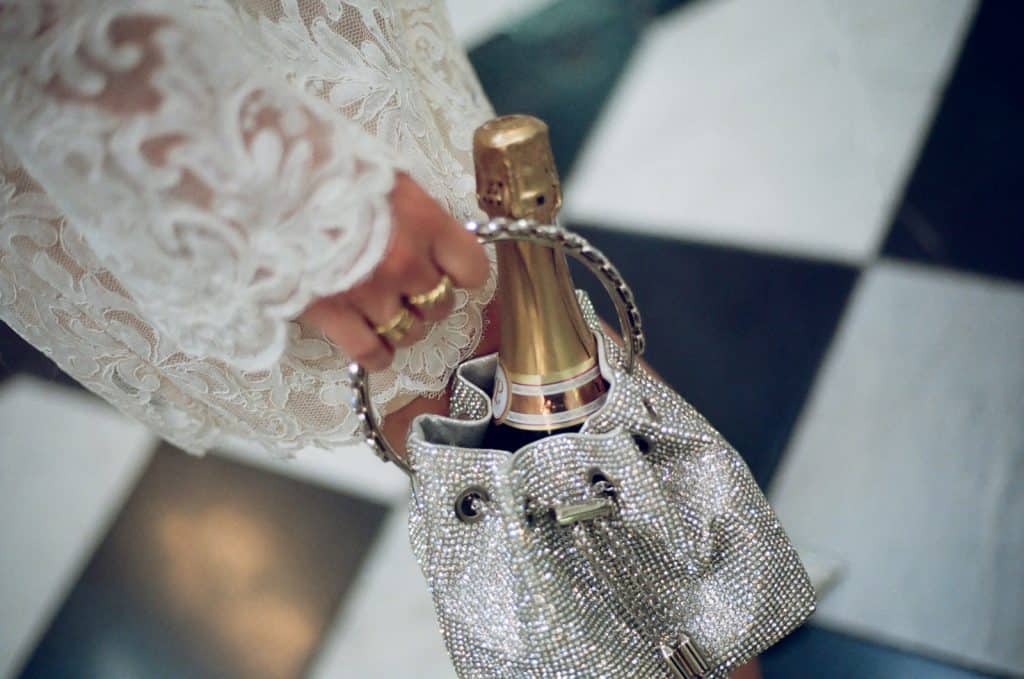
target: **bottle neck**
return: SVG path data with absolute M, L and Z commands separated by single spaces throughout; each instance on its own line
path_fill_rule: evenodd
M 542 431 L 566 428 L 582 422 L 603 403 L 607 387 L 598 370 L 595 339 L 583 319 L 563 252 L 519 240 L 497 243 L 498 284 L 501 330 L 498 367 L 492 401 L 496 421 L 520 429 Z M 538 119 L 523 114 L 498 117 L 481 125 L 474 133 L 474 159 L 479 206 L 492 217 L 532 218 L 542 223 L 554 224 L 561 201 L 561 191 L 546 125 Z
M 507 241 L 496 244 L 498 269 L 501 328 L 501 357 L 507 370 L 538 383 L 571 377 L 569 373 L 595 357 L 595 340 L 584 320 L 576 298 L 565 255 L 555 249 L 520 241 Z
M 564 254 L 551 248 L 519 241 L 497 243 L 501 336 L 498 373 L 493 397 L 496 421 L 519 429 L 540 430 L 560 429 L 578 424 L 600 407 L 607 389 L 598 367 L 595 338 L 584 320 L 575 293 Z

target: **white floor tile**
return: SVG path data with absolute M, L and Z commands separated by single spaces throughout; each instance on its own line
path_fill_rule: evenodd
M 455 674 L 445 650 L 426 583 L 412 555 L 407 532 L 407 515 L 404 504 L 391 513 L 374 548 L 354 584 L 339 618 L 327 635 L 321 652 L 310 674 L 311 679 L 333 679 L 337 677 L 357 677 L 388 679 L 395 677 L 428 677 L 432 679 L 454 679 Z
M 821 624 L 1001 672 L 1024 673 L 1024 566 L 1024 340 L 1024 286 L 888 262 L 864 274 L 771 489 L 773 504 L 794 541 L 838 558 L 844 569 L 833 591 L 823 598 L 816 618 Z
M 122 416 L 97 398 L 24 376 L 6 381 L 0 392 L 0 545 L 0 676 L 9 676 L 24 662 L 134 483 L 157 443 L 143 426 Z
M 551 4 L 555 0 L 446 0 L 455 34 L 465 47 L 471 48 L 485 41 L 509 26 L 516 20 Z
M 861 260 L 875 251 L 922 142 L 976 5 L 975 0 L 917 0 L 895 3 L 884 0 L 706 0 L 670 14 L 648 32 L 588 144 L 565 192 L 567 218 L 760 249 L 779 250 L 849 261 Z

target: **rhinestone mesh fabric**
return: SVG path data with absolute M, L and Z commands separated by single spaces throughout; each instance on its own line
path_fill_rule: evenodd
M 426 415 L 416 419 L 408 441 L 413 475 L 409 533 L 414 552 L 427 580 L 446 644 L 459 677 L 674 677 L 660 650 L 685 636 L 697 644 L 712 669 L 705 676 L 718 678 L 782 638 L 814 610 L 814 593 L 799 558 L 741 457 L 685 400 L 640 367 L 631 375 L 621 368 L 622 351 L 601 330 L 588 298 L 579 292 L 586 319 L 597 336 L 601 369 L 611 386 L 607 403 L 576 433 L 554 435 L 513 452 L 475 448 L 491 421 L 489 394 L 496 359 L 494 355 L 468 361 L 457 370 L 450 417 Z M 560 527 L 545 509 L 593 498 L 595 473 L 612 484 L 615 509 L 609 516 Z M 471 487 L 486 492 L 479 521 L 465 522 L 457 516 L 454 503 Z

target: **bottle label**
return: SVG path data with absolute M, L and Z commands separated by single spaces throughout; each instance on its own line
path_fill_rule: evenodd
M 580 423 L 603 406 L 606 399 L 606 385 L 595 362 L 589 360 L 586 366 L 564 378 L 544 383 L 529 383 L 515 379 L 499 364 L 496 371 L 492 403 L 495 421 L 523 429 L 540 430 L 565 427 Z
M 492 407 L 495 421 L 501 422 L 505 419 L 510 403 L 510 394 L 509 383 L 504 369 L 499 362 L 496 370 L 495 377 L 494 388 L 492 396 Z
M 525 413 L 511 412 L 507 413 L 504 419 L 506 423 L 523 429 L 546 430 L 565 427 L 579 423 L 600 409 L 604 404 L 607 394 L 603 393 L 596 399 L 574 409 L 548 413 L 541 415 L 534 415 Z

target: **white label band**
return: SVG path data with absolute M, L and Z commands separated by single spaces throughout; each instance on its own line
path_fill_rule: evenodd
M 512 381 L 509 383 L 512 394 L 527 396 L 544 396 L 566 392 L 581 386 L 590 382 L 600 375 L 598 366 L 596 364 L 582 373 L 568 379 L 539 385 L 530 385 Z
M 550 425 L 554 426 L 571 423 L 594 413 L 603 406 L 608 393 L 604 393 L 597 399 L 572 410 L 540 415 L 525 414 L 512 411 L 506 415 L 505 421 L 531 427 L 538 427 L 543 428 Z

